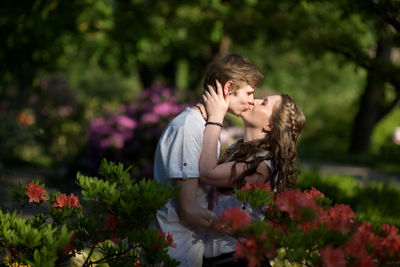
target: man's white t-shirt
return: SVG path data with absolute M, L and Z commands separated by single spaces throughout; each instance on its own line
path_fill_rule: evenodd
M 163 133 L 158 143 L 155 156 L 154 175 L 156 181 L 161 182 L 171 183 L 171 179 L 178 178 L 186 179 L 199 177 L 199 162 L 205 125 L 205 121 L 198 111 L 190 108 L 187 108 L 169 123 Z M 178 216 L 176 199 L 170 199 L 163 208 L 157 211 L 156 218 L 156 224 L 163 232 L 172 234 L 174 243 L 178 246 L 175 248 L 169 247 L 168 252 L 171 257 L 181 262 L 180 266 L 188 266 L 192 267 L 202 266 L 202 262 L 204 250 L 204 231 L 197 227 L 181 222 Z M 208 208 L 208 202 L 207 195 L 209 186 L 199 183 L 197 195 L 197 201 L 199 206 L 203 208 Z

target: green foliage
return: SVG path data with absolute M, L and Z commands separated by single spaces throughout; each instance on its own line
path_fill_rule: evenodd
M 38 267 L 53 266 L 58 258 L 57 254 L 57 250 L 67 245 L 73 233 L 64 226 L 60 228 L 52 226 L 51 224 L 37 226 L 34 219 L 33 221 L 22 218 L 15 212 L 11 214 L 0 211 L 0 243 L 2 247 L 2 250 L 8 250 L 15 254 L 13 255 L 22 262 Z
M 273 203 L 273 197 L 272 193 L 267 191 L 263 188 L 259 188 L 257 187 L 252 190 L 248 190 L 244 189 L 245 190 L 236 189 L 235 187 L 234 192 L 235 196 L 238 200 L 248 202 L 253 208 L 257 208 L 264 205 L 269 205 Z
M 94 200 L 98 201 L 108 208 L 114 210 L 117 214 L 121 214 L 123 220 L 128 219 L 125 223 L 129 223 L 132 227 L 147 226 L 154 217 L 155 213 L 158 209 L 162 208 L 166 200 L 177 193 L 177 189 L 174 187 L 166 186 L 153 180 L 141 180 L 137 181 L 130 178 L 129 173 L 130 168 L 124 169 L 122 163 L 116 164 L 112 162 L 108 162 L 104 159 L 100 167 L 100 174 L 103 179 L 95 177 L 89 177 L 85 176 L 80 173 L 77 174 L 77 183 L 82 189 L 82 194 L 85 200 Z

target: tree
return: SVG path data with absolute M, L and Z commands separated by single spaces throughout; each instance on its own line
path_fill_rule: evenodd
M 44 1 L 29 1 L 21 3 L 17 3 L 13 1 L 3 1 L 0 11 L 1 13 L 0 29 L 3 40 L 0 45 L 0 98 L 3 100 L 10 100 L 5 104 L 17 107 L 26 104 L 26 99 L 30 94 L 35 78 L 39 75 L 41 71 L 50 71 L 54 72 L 57 68 L 57 60 L 62 53 L 64 48 L 62 41 L 62 37 L 67 34 L 75 33 L 77 29 L 76 24 L 76 17 L 80 8 L 79 1 L 55 1 L 48 0 Z
M 305 51 L 318 56 L 327 52 L 331 52 L 340 55 L 345 62 L 350 62 L 367 71 L 367 78 L 364 91 L 360 97 L 358 112 L 354 119 L 349 151 L 356 154 L 368 153 L 373 130 L 377 123 L 393 110 L 400 101 L 400 68 L 393 54 L 395 47 L 399 47 L 400 33 L 400 2 L 396 0 L 382 1 L 344 1 L 299 1 L 280 4 L 276 9 L 276 13 L 269 13 L 269 19 L 262 24 L 265 28 L 266 36 L 271 38 L 271 32 L 275 36 L 270 40 L 277 40 L 292 39 L 292 45 L 300 47 Z M 267 4 L 259 4 L 256 9 L 260 12 L 271 9 Z M 261 24 L 262 20 L 253 21 L 254 26 Z M 277 31 L 274 25 L 279 25 L 280 31 Z M 261 16 L 252 16 L 253 19 Z

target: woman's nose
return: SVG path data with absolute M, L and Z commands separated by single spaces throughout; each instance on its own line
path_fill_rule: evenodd
M 262 99 L 254 99 L 254 105 L 259 105 L 264 101 Z

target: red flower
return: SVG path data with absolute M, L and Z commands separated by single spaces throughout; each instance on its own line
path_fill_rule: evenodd
M 176 244 L 174 243 L 173 242 L 173 237 L 169 232 L 166 238 L 166 243 L 167 245 L 172 247 L 175 248 L 176 248 Z
M 118 222 L 114 215 L 113 217 L 112 215 L 105 219 L 104 229 L 105 231 L 110 232 L 109 240 L 113 241 L 114 243 L 118 243 L 119 239 L 119 232 L 117 228 L 118 226 Z
M 75 207 L 80 208 L 81 206 L 79 202 L 79 200 L 72 192 L 69 197 L 65 196 L 67 195 L 63 193 L 59 196 L 58 196 L 53 204 L 54 207 L 62 209 L 63 208 L 66 206 L 69 208 Z
M 321 258 L 323 262 L 323 267 L 344 267 L 346 266 L 346 262 L 344 252 L 340 249 L 333 249 L 329 246 L 327 246 L 327 247 L 320 250 L 320 252 Z
M 314 201 L 306 197 L 306 194 L 302 192 L 298 189 L 294 190 L 290 190 L 284 191 L 276 195 L 275 200 L 275 205 L 277 206 L 278 210 L 287 212 L 292 220 L 300 220 L 302 215 L 302 209 L 308 207 L 312 207 L 315 211 L 317 207 Z
M 79 200 L 77 196 L 76 196 L 72 193 L 71 193 L 69 198 L 68 199 L 68 208 L 75 207 L 80 208 L 81 206 L 79 202 Z
M 109 231 L 113 231 L 117 226 L 117 221 L 115 217 L 116 216 L 110 216 L 105 219 L 105 221 L 104 230 Z
M 236 243 L 236 251 L 234 255 L 236 257 L 241 258 L 245 258 L 248 262 L 248 266 L 250 267 L 259 266 L 259 264 L 263 258 L 263 257 L 257 255 L 258 248 L 257 243 L 255 239 L 249 238 L 250 239 L 245 239 L 241 240 Z
M 379 239 L 371 230 L 370 223 L 366 223 L 359 226 L 356 233 L 348 240 L 344 246 L 346 253 L 353 258 L 358 259 L 358 264 L 353 266 L 376 266 L 372 262 L 372 258 L 368 253 L 366 249 L 367 247 L 372 248 L 376 248 L 379 244 Z
M 59 196 L 58 196 L 53 204 L 53 207 L 57 208 L 61 208 L 61 209 L 65 207 L 67 204 L 68 206 L 68 199 L 66 195 L 66 194 L 63 193 Z
M 355 216 L 354 212 L 351 210 L 350 206 L 342 204 L 334 204 L 336 205 L 320 215 L 320 221 L 326 225 L 329 229 L 334 230 L 338 230 L 342 232 L 342 233 L 346 233 L 350 231 L 351 225 Z
M 388 258 L 392 259 L 394 261 L 398 261 L 400 258 L 400 235 L 398 234 L 398 230 L 395 226 L 386 224 L 384 224 L 383 226 L 382 224 L 383 237 L 379 238 L 379 243 L 377 246 L 377 252 L 378 258 L 379 258 L 384 261 Z
M 177 247 L 175 243 L 173 243 L 173 237 L 169 232 L 166 238 L 165 235 L 165 233 L 160 230 L 158 230 L 157 234 L 159 239 L 155 244 L 152 249 L 154 251 L 155 251 L 159 248 L 160 244 L 160 242 L 162 242 L 168 246 L 175 248 Z
M 217 227 L 220 229 L 223 227 L 227 226 L 231 227 L 233 232 L 234 232 L 243 227 L 243 228 L 247 226 L 250 221 L 250 218 L 246 212 L 238 207 L 233 207 L 223 212 L 220 218 L 220 223 Z
M 369 255 L 367 255 L 367 256 L 360 259 L 358 263 L 359 264 L 352 265 L 355 267 L 375 267 L 377 266 L 373 261 L 372 257 Z
M 298 224 L 298 228 L 303 230 L 306 233 L 310 233 L 308 232 L 312 229 L 317 229 L 318 227 L 318 223 L 314 221 L 310 221 L 312 222 L 306 222 L 302 224 Z
M 245 186 L 242 187 L 241 190 L 247 192 L 251 190 L 254 190 L 259 189 L 264 190 L 268 192 L 272 192 L 270 187 L 270 183 L 265 183 L 261 181 L 260 182 L 254 183 L 252 183 L 246 182 Z
M 46 191 L 43 187 L 32 182 L 28 185 L 25 185 L 25 187 L 27 191 L 26 193 L 29 198 L 29 202 L 33 202 L 40 203 L 41 199 L 43 201 L 47 201 L 48 199 L 49 198 L 45 197 Z
M 313 187 L 312 188 L 311 190 L 307 190 L 303 192 L 305 193 L 307 198 L 310 199 L 314 200 L 318 198 L 324 198 L 325 196 L 325 195 Z

